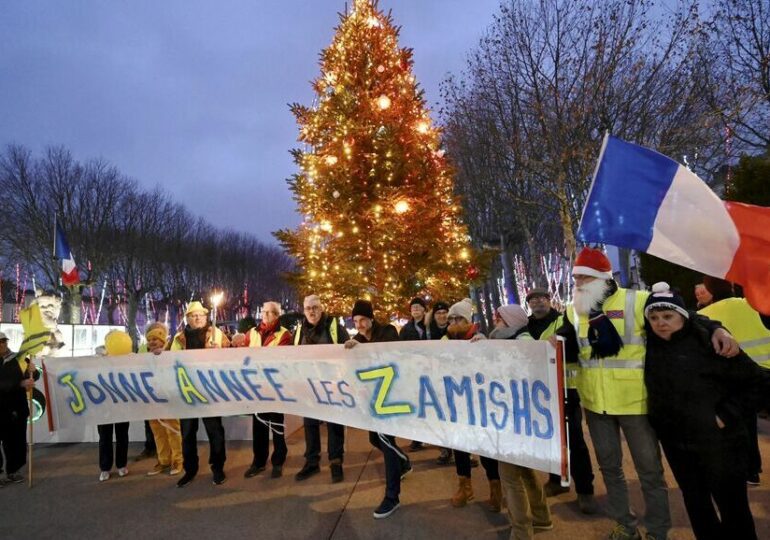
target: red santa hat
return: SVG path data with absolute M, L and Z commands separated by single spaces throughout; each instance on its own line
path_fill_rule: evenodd
M 613 279 L 612 268 L 610 260 L 601 250 L 585 247 L 578 255 L 575 261 L 572 271 L 573 276 L 581 275 L 594 277 L 600 279 Z

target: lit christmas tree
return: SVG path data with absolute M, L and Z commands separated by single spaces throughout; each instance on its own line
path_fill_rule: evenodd
M 410 298 L 418 294 L 451 301 L 467 296 L 469 282 L 479 278 L 478 256 L 470 246 L 466 225 L 462 224 L 460 203 L 453 193 L 452 172 L 440 147 L 439 130 L 432 125 L 423 96 L 412 73 L 412 52 L 398 47 L 398 33 L 391 18 L 378 10 L 375 2 L 356 0 L 350 13 L 343 15 L 331 46 L 321 53 L 321 76 L 312 83 L 318 99 L 312 109 L 295 103 L 291 107 L 300 127 L 299 141 L 307 147 L 292 152 L 300 170 L 288 181 L 304 219 L 297 231 L 281 230 L 274 234 L 298 261 L 300 270 L 290 277 L 301 296 L 313 293 L 321 296 L 330 312 L 347 314 L 357 298 L 370 299 L 381 316 L 405 313 Z

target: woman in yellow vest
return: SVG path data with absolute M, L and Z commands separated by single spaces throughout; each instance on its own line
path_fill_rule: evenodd
M 247 479 L 257 475 L 265 470 L 269 452 L 269 440 L 271 431 L 273 438 L 273 453 L 271 459 L 272 470 L 270 478 L 278 478 L 282 476 L 282 469 L 287 456 L 287 446 L 285 440 L 285 429 L 284 414 L 271 412 L 254 414 L 252 418 L 253 434 L 252 432 L 253 462 L 243 475 Z M 292 345 L 292 332 L 280 325 L 281 307 L 279 303 L 270 301 L 263 304 L 262 309 L 262 319 L 259 326 L 250 330 L 246 338 L 246 345 L 254 348 Z

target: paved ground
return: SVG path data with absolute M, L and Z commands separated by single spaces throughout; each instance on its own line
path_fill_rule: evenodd
M 226 538 L 291 539 L 507 539 L 509 532 L 506 514 L 491 514 L 481 505 L 488 492 L 482 468 L 474 469 L 473 478 L 477 501 L 463 509 L 454 509 L 447 503 L 455 487 L 454 467 L 435 466 L 436 448 L 412 454 L 415 470 L 402 485 L 402 508 L 388 519 L 375 521 L 370 514 L 383 495 L 383 462 L 380 453 L 370 450 L 366 433 L 350 429 L 348 435 L 344 483 L 331 485 L 328 469 L 301 484 L 292 478 L 302 465 L 303 439 L 301 430 L 289 437 L 289 457 L 283 478 L 274 480 L 264 476 L 244 480 L 243 474 L 251 459 L 250 442 L 228 443 L 227 484 L 213 487 L 208 471 L 202 471 L 191 486 L 177 490 L 173 477 L 144 477 L 153 464 L 149 460 L 130 464 L 130 475 L 122 479 L 116 476 L 101 485 L 98 481 L 97 448 L 95 444 L 62 444 L 36 448 L 34 488 L 14 484 L 0 489 L 0 539 L 73 538 L 85 539 Z M 604 538 L 612 523 L 604 516 L 585 517 L 576 510 L 572 493 L 550 500 L 555 519 L 555 530 L 537 534 L 538 540 Z M 770 537 L 770 474 L 763 475 L 762 486 L 749 490 L 760 539 Z M 674 526 L 672 539 L 692 539 L 679 490 L 671 489 L 670 495 Z M 767 463 L 770 458 L 770 423 L 760 420 L 761 442 Z M 643 513 L 639 484 L 628 465 L 633 504 L 639 513 Z M 600 502 L 604 502 L 604 486 L 599 479 L 596 484 Z M 203 464 L 208 451 L 204 442 L 200 446 Z M 129 455 L 135 455 L 141 447 L 133 444 Z M 675 485 L 668 472 L 669 485 Z

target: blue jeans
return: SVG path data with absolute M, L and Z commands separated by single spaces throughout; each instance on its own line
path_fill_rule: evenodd
M 640 481 L 646 508 L 645 523 L 647 530 L 657 538 L 666 538 L 671 525 L 667 488 L 664 480 L 660 449 L 657 438 L 646 415 L 617 415 L 599 414 L 586 409 L 586 418 L 597 460 L 608 494 L 608 515 L 617 522 L 630 529 L 636 528 L 639 522 L 630 509 L 627 486 L 622 467 L 622 449 L 620 431 L 622 429 Z

